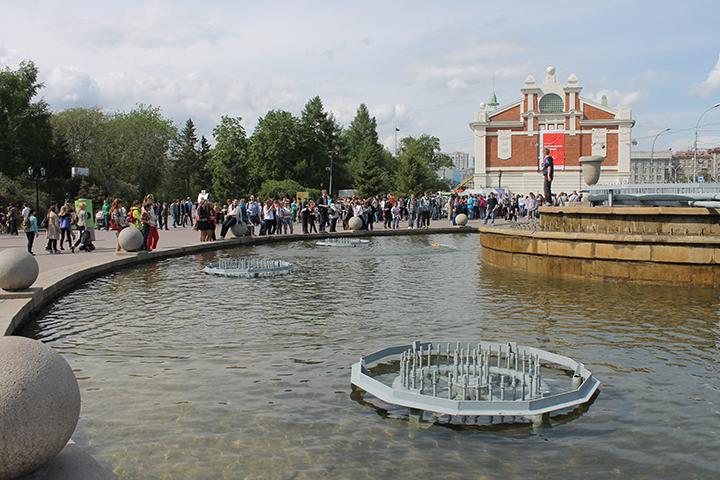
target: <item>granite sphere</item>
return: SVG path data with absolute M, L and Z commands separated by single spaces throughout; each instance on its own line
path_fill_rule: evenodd
M 7 290 L 21 290 L 29 288 L 37 279 L 39 272 L 38 264 L 34 256 L 30 254 L 27 250 L 19 248 L 11 248 L 0 251 L 0 288 Z
M 246 223 L 242 222 L 236 224 L 231 227 L 231 231 L 235 237 L 241 237 L 246 235 L 248 231 L 248 227 Z
M 129 227 L 123 229 L 119 234 L 118 238 L 118 242 L 125 251 L 132 252 L 140 250 L 143 244 L 143 237 L 141 232 L 137 228 L 133 227 Z
M 468 221 L 468 219 L 467 215 L 460 213 L 462 214 L 458 214 L 455 218 L 455 222 L 457 226 L 463 226 L 467 225 Z
M 349 228 L 354 231 L 362 229 L 363 225 L 362 219 L 360 217 L 354 216 L 355 217 L 351 217 L 348 223 Z
M 80 413 L 80 394 L 78 384 L 72 369 L 59 353 L 43 343 L 23 337 L 0 337 L 0 433 L 0 479 L 10 479 L 29 474 L 51 460 L 63 449 L 74 432 Z

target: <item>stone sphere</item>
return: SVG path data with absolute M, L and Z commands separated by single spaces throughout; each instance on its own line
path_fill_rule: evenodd
M 360 217 L 354 216 L 355 217 L 351 217 L 348 223 L 349 228 L 354 231 L 362 229 L 363 225 L 362 219 Z
M 125 251 L 132 252 L 139 250 L 142 246 L 143 242 L 143 237 L 141 232 L 137 228 L 133 227 L 128 227 L 123 229 L 120 233 L 118 237 L 118 241 L 120 245 Z
M 0 433 L 0 479 L 14 478 L 31 473 L 50 461 L 64 448 L 74 431 L 79 418 L 81 401 L 78 384 L 72 369 L 59 353 L 41 342 L 23 337 L 0 337 Z
M 463 226 L 467 225 L 468 221 L 468 219 L 467 215 L 460 213 L 462 214 L 458 214 L 455 218 L 455 222 L 457 226 Z
M 241 237 L 246 235 L 249 229 L 248 228 L 247 224 L 243 222 L 241 222 L 236 224 L 231 227 L 231 231 L 235 237 Z
M 7 290 L 21 290 L 29 288 L 37 279 L 39 272 L 38 264 L 35 258 L 27 250 L 19 248 L 11 248 L 0 251 L 0 288 Z

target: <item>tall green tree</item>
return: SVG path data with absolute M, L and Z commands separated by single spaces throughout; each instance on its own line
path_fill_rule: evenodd
M 109 165 L 106 165 L 110 154 L 110 141 L 106 129 L 113 116 L 104 113 L 100 107 L 94 106 L 90 107 L 76 107 L 54 113 L 50 121 L 56 138 L 61 136 L 65 141 L 75 167 L 89 168 L 92 174 L 98 173 L 100 177 Z
M 389 181 L 394 175 L 391 159 L 391 154 L 379 143 L 377 131 L 377 123 L 375 118 L 371 117 L 365 104 L 360 104 L 355 117 L 348 128 L 342 132 L 342 148 L 347 160 L 347 170 L 349 179 L 353 187 L 364 193 L 364 196 L 377 194 L 392 187 Z
M 217 199 L 232 198 L 252 191 L 248 180 L 249 174 L 249 141 L 242 126 L 240 117 L 222 116 L 220 124 L 212 131 L 216 144 L 207 162 L 207 167 L 212 177 L 212 186 L 210 193 Z
M 159 108 L 139 105 L 131 111 L 108 114 L 98 107 L 73 108 L 54 114 L 51 121 L 56 138 L 62 136 L 66 143 L 72 165 L 90 169 L 88 181 L 102 189 L 106 196 L 124 198 L 128 201 L 151 192 L 157 194 L 163 180 L 163 173 L 167 172 L 167 160 L 177 135 L 177 130 L 171 119 L 164 118 Z M 72 182 L 78 189 L 80 182 Z
M 115 166 L 117 162 L 114 158 L 113 143 L 109 133 L 112 116 L 104 112 L 97 106 L 90 107 L 76 107 L 53 113 L 51 123 L 55 140 L 64 142 L 69 156 L 70 167 L 80 167 L 89 169 L 91 182 L 102 188 L 107 196 L 120 196 L 124 199 L 129 192 L 126 186 L 121 186 L 120 181 L 115 181 Z M 76 178 L 67 183 L 66 192 L 71 198 L 76 196 L 81 185 L 82 178 Z M 137 196 L 137 192 L 132 195 Z
M 339 136 L 342 131 L 333 114 L 325 111 L 320 97 L 316 96 L 306 104 L 301 114 L 300 123 L 301 132 L 300 147 L 303 156 L 295 165 L 295 177 L 299 182 L 307 187 L 328 189 L 329 183 L 330 151 L 339 151 Z M 343 160 L 342 156 L 335 154 L 333 161 L 340 170 Z
M 363 148 L 356 153 L 353 159 L 355 178 L 354 184 L 355 188 L 362 197 L 368 197 L 384 193 L 388 188 L 388 172 L 382 168 L 381 158 L 378 154 L 377 148 L 377 144 L 374 144 L 372 138 L 367 137 L 363 143 Z
M 47 159 L 52 149 L 52 130 L 49 121 L 52 113 L 44 99 L 33 101 L 44 84 L 37 82 L 38 69 L 32 61 L 22 61 L 17 71 L 13 71 L 6 67 L 0 73 L 0 172 L 13 177 L 24 173 L 30 165 L 37 169 L 47 165 Z
M 451 158 L 441 153 L 439 138 L 424 134 L 417 139 L 410 136 L 403 138 L 397 160 L 397 171 L 395 177 L 397 194 L 408 195 L 412 193 L 419 193 L 426 190 L 431 191 L 449 189 L 448 182 L 439 179 L 436 172 L 442 167 L 449 167 L 453 164 Z
M 210 190 L 212 186 L 212 174 L 209 167 L 209 162 L 212 156 L 212 148 L 204 135 L 200 139 L 199 149 L 200 147 L 200 162 L 197 179 L 200 189 Z
M 304 179 L 296 169 L 302 155 L 301 144 L 300 121 L 289 112 L 281 110 L 270 110 L 264 118 L 260 118 L 251 139 L 249 154 L 250 165 L 249 172 L 249 187 L 252 192 L 257 192 L 265 180 L 277 180 L 294 179 L 304 185 Z
M 168 178 L 170 182 L 169 193 L 175 198 L 193 197 L 196 192 L 199 188 L 197 180 L 204 169 L 204 164 L 201 158 L 201 153 L 198 146 L 198 140 L 192 119 L 187 119 L 185 126 L 179 134 L 177 141 L 174 147 L 174 158 L 171 162 Z
M 140 104 L 128 113 L 120 112 L 114 115 L 111 124 L 111 132 L 114 162 L 115 174 L 123 178 L 130 183 L 136 185 L 141 196 L 156 192 L 162 181 L 162 176 L 157 173 L 166 171 L 166 164 L 172 141 L 177 135 L 177 131 L 171 119 L 167 119 L 162 116 L 160 108 Z

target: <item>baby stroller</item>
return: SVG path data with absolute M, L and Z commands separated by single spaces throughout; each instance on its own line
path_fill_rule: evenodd
M 81 232 L 79 249 L 89 252 L 95 250 L 95 246 L 92 242 L 90 233 L 87 229 Z

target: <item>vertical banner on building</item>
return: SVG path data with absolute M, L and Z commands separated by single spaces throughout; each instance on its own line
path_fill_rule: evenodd
M 550 153 L 554 160 L 554 168 L 558 170 L 564 170 L 565 164 L 565 157 L 564 144 L 565 132 L 561 130 L 548 130 L 540 132 L 541 139 L 540 164 L 540 169 L 542 169 L 542 165 L 543 157 L 542 152 L 544 148 L 549 149 Z

